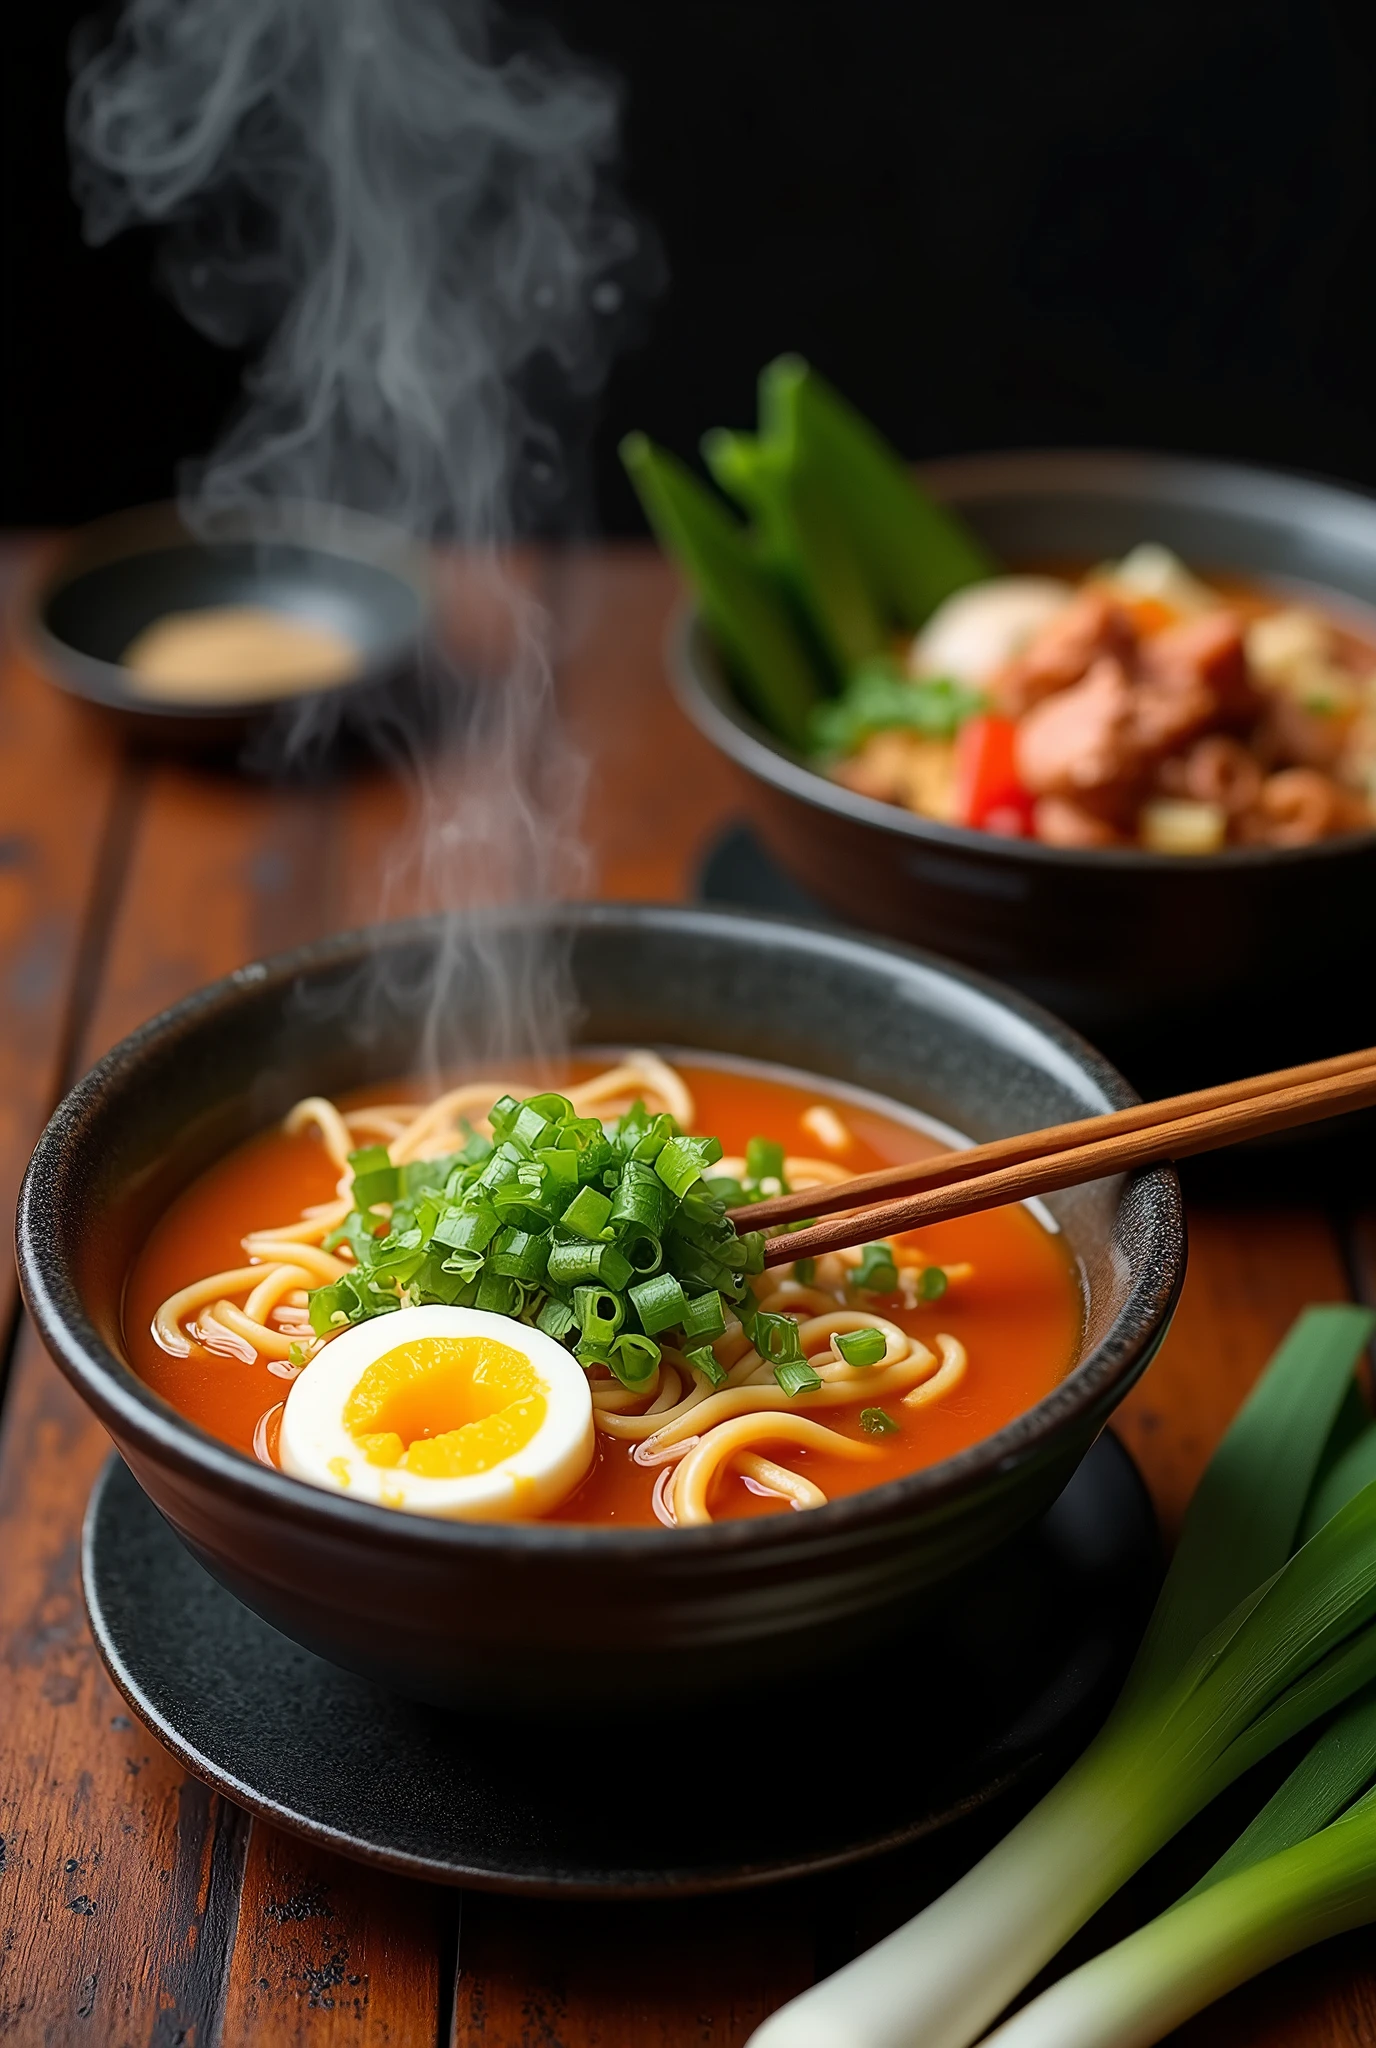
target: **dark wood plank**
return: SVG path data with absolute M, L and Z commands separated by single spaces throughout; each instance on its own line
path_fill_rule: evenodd
M 691 2048 L 737 2048 L 770 2011 L 812 1981 L 811 1916 L 783 1895 L 630 1907 L 525 1903 L 469 1894 L 464 1904 L 453 2048 Z
M 100 869 L 118 859 L 120 758 L 105 729 L 12 650 L 0 650 L 0 1011 L 0 1223 L 8 1240 L 17 1189 L 35 1140 L 61 1088 L 70 1054 L 73 1002 L 81 995 L 76 971 L 100 886 Z M 0 1328 L 8 1333 L 15 1303 L 15 1277 L 8 1257 L 0 1265 Z M 25 564 L 16 550 L 0 555 L 0 603 Z
M 5 1973 L 17 2041 L 60 2039 L 80 2020 L 92 2041 L 116 2040 L 129 2028 L 155 2039 L 212 2038 L 231 2021 L 241 2040 L 299 2042 L 336 2039 L 345 2018 L 361 2040 L 432 2040 L 438 2023 L 437 1947 L 431 1913 L 409 1909 L 398 1889 L 341 1879 L 335 1860 L 295 1846 L 288 1850 L 181 1774 L 129 1718 L 100 1670 L 81 1617 L 76 1544 L 84 1498 L 106 1448 L 103 1433 L 30 1340 L 21 1347 L 0 1462 L 0 1553 L 5 1555 L 0 1631 L 12 1654 L 1 1809 L 15 1845 L 6 1905 L 23 1939 L 22 1965 Z M 147 769 L 130 838 L 125 885 L 111 922 L 104 979 L 82 1053 L 89 1058 L 153 1010 L 248 958 L 313 936 L 336 923 L 337 790 L 271 789 L 169 763 Z M 317 1955 L 308 1933 L 272 1919 L 273 1902 L 315 1892 L 331 1898 L 330 1949 Z M 358 1979 L 369 1995 L 343 2006 L 327 1983 L 339 1955 Z M 248 1915 L 242 1952 L 235 1947 L 242 1877 Z M 293 1876 L 284 1888 L 280 1867 L 285 1852 Z

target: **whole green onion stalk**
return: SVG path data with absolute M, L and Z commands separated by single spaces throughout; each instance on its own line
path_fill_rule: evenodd
M 1376 1753 L 1376 1701 L 1369 1691 L 1331 1726 L 1235 1845 L 1180 1903 L 1055 1985 L 989 2037 L 987 2048 L 1140 2048 L 1158 2040 L 1208 2003 L 1266 1967 L 1315 1942 L 1376 1917 Z
M 1192 1502 L 1174 1561 L 1123 1694 L 1101 1733 L 1067 1775 L 1000 1844 L 940 1899 L 864 1955 L 775 2014 L 751 2037 L 755 2048 L 966 2048 L 1108 1897 L 1217 1793 L 1283 1742 L 1376 1678 L 1376 1482 L 1341 1500 L 1334 1484 L 1344 1462 L 1356 1472 L 1353 1371 L 1376 1317 L 1340 1304 L 1307 1311 L 1292 1330 L 1215 1454 Z M 1326 1490 L 1333 1512 L 1301 1545 L 1309 1502 Z M 1241 1928 L 1254 1877 L 1223 1901 L 1238 1899 Z

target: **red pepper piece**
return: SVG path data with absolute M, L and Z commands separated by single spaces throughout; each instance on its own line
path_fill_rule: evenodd
M 980 714 L 968 720 L 957 733 L 955 756 L 955 821 L 971 827 L 1024 836 L 1031 834 L 1033 799 L 1018 777 L 1015 755 L 1016 721 L 994 714 Z

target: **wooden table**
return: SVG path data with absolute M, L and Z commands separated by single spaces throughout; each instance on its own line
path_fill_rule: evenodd
M 915 1908 L 973 1842 L 769 1894 L 647 1908 L 536 1904 L 427 1888 L 347 1864 L 247 1816 L 181 1773 L 125 1709 L 103 1673 L 86 1628 L 77 1576 L 83 1505 L 108 1443 L 21 1321 L 7 1269 L 3 1311 L 13 1343 L 0 1466 L 0 2045 L 306 2048 L 342 2043 L 448 2048 L 731 2048 L 773 2007 Z M 97 1054 L 149 1014 L 237 964 L 373 915 L 378 860 L 403 817 L 399 792 L 373 774 L 313 788 L 276 787 L 130 754 L 11 651 L 0 673 L 0 1188 L 10 1205 L 29 1150 L 54 1101 Z M 567 718 L 594 765 L 586 820 L 598 894 L 663 899 L 690 895 L 703 852 L 744 803 L 726 768 L 680 718 L 662 685 L 660 650 L 673 582 L 652 556 L 632 547 L 542 563 L 536 571 L 559 630 L 558 686 Z M 1216 1439 L 1289 1319 L 1303 1303 L 1370 1287 L 1376 1236 L 1365 1222 L 1298 1207 L 1193 1213 L 1189 1285 L 1168 1346 L 1118 1420 L 1170 1532 Z M 1361 1931 L 1277 1970 L 1184 2029 L 1179 2041 L 1337 2047 L 1376 2041 L 1372 1936 Z M 1104 1912 L 1085 1946 L 1173 1894 L 1179 1853 Z

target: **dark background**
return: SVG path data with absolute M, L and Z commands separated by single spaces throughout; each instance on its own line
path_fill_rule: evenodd
M 578 50 L 603 60 L 626 80 L 626 187 L 659 232 L 670 275 L 638 347 L 620 362 L 605 398 L 594 451 L 598 516 L 607 531 L 639 529 L 615 460 L 615 439 L 633 424 L 686 452 L 707 424 L 749 420 L 758 365 L 784 347 L 808 353 L 912 455 L 1003 444 L 1138 444 L 1236 455 L 1376 483 L 1376 23 L 1371 9 L 1305 0 L 991 6 L 956 0 L 695 0 L 556 0 L 540 9 Z M 170 492 L 176 459 L 204 448 L 235 395 L 241 363 L 192 334 L 152 283 L 153 240 L 143 233 L 87 250 L 68 193 L 62 121 L 68 35 L 90 0 L 50 0 L 8 12 L 0 125 L 4 153 L 0 522 L 65 523 Z

